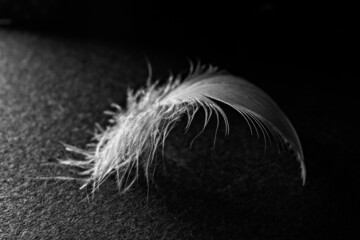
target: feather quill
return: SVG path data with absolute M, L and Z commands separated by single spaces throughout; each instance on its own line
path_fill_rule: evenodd
M 112 115 L 111 121 L 113 124 L 105 129 L 101 129 L 94 136 L 95 141 L 84 150 L 66 144 L 66 150 L 84 155 L 85 160 L 68 159 L 60 161 L 61 163 L 82 168 L 81 174 L 86 176 L 84 187 L 91 183 L 96 190 L 111 173 L 115 172 L 119 188 L 124 192 L 130 188 L 136 180 L 139 174 L 139 167 L 145 165 L 145 177 L 149 180 L 149 167 L 153 162 L 156 150 L 161 146 L 163 147 L 165 140 L 176 123 L 183 115 L 187 116 L 188 121 L 186 129 L 190 126 L 195 114 L 200 108 L 204 109 L 205 115 L 204 129 L 212 115 L 216 116 L 218 128 L 220 118 L 224 119 L 226 133 L 229 133 L 229 124 L 225 113 L 216 102 L 221 102 L 232 107 L 244 117 L 252 133 L 263 136 L 265 140 L 271 138 L 278 142 L 287 143 L 295 152 L 301 167 L 301 174 L 304 184 L 306 175 L 303 152 L 299 138 L 291 122 L 277 105 L 267 94 L 257 87 L 244 79 L 231 75 L 212 66 L 197 65 L 196 67 L 191 67 L 189 74 L 182 80 L 182 76 L 169 77 L 167 83 L 161 86 L 156 82 L 152 84 L 148 80 L 146 88 L 136 91 L 128 90 L 126 111 L 114 103 L 116 111 L 107 113 Z

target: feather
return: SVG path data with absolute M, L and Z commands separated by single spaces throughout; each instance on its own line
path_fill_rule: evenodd
M 234 108 L 246 120 L 251 132 L 268 139 L 288 143 L 295 153 L 301 167 L 301 174 L 304 184 L 306 175 L 303 152 L 299 138 L 291 122 L 272 99 L 263 91 L 248 81 L 219 70 L 215 67 L 199 65 L 191 68 L 189 73 L 182 82 L 182 76 L 170 77 L 166 84 L 159 86 L 158 82 L 151 84 L 148 79 L 146 88 L 136 91 L 128 90 L 126 111 L 114 103 L 116 111 L 110 112 L 112 125 L 98 131 L 95 135 L 95 141 L 84 150 L 72 146 L 66 145 L 67 150 L 84 156 L 85 160 L 68 159 L 59 161 L 63 164 L 80 167 L 85 170 L 80 173 L 86 176 L 85 186 L 92 183 L 95 190 L 111 173 L 115 172 L 119 188 L 124 192 L 130 188 L 139 175 L 139 166 L 145 166 L 145 176 L 149 182 L 149 168 L 154 159 L 156 151 L 160 146 L 164 147 L 164 142 L 176 123 L 185 114 L 188 120 L 186 130 L 190 126 L 195 114 L 200 108 L 204 109 L 205 115 L 204 130 L 212 115 L 216 116 L 218 128 L 221 117 L 225 122 L 225 133 L 229 133 L 229 124 L 226 115 L 217 102 L 221 102 Z

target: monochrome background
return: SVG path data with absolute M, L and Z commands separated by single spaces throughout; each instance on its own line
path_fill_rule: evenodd
M 154 3 L 102 1 L 38 1 L 0 0 L 0 239 L 322 239 L 347 239 L 356 229 L 358 221 L 357 214 L 358 168 L 355 160 L 356 148 L 356 82 L 359 78 L 355 36 L 357 31 L 355 7 L 342 4 L 310 4 L 301 2 L 282 4 L 272 1 L 229 3 L 225 1 L 215 3 L 185 2 Z M 299 166 L 288 151 L 278 152 L 273 144 L 264 149 L 264 140 L 251 136 L 243 120 L 230 108 L 224 107 L 230 118 L 230 136 L 224 136 L 224 129 L 220 129 L 215 147 L 213 145 L 214 121 L 190 149 L 188 145 L 201 128 L 203 119 L 199 114 L 188 134 L 183 134 L 184 123 L 180 122 L 167 141 L 164 160 L 159 156 L 153 182 L 149 190 L 143 178 L 125 195 L 120 195 L 114 180 L 110 177 L 93 196 L 90 189 L 79 190 L 80 184 L 74 181 L 46 180 L 38 178 L 57 176 L 76 176 L 76 170 L 50 164 L 56 159 L 68 156 L 62 143 L 83 147 L 89 142 L 96 123 L 106 126 L 107 118 L 102 112 L 109 109 L 111 101 L 125 106 L 127 87 L 138 88 L 144 85 L 147 75 L 147 59 L 152 65 L 155 78 L 166 79 L 170 71 L 174 73 L 186 72 L 189 67 L 189 60 L 217 66 L 254 83 L 270 95 L 284 111 L 297 129 L 303 147 L 308 174 L 305 186 L 301 184 Z

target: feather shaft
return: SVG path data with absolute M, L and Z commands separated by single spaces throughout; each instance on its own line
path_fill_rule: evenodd
M 165 140 L 177 122 L 184 114 L 189 119 L 184 130 L 188 130 L 196 113 L 200 108 L 204 109 L 205 117 L 203 129 L 197 136 L 203 132 L 211 117 L 215 113 L 217 122 L 216 133 L 219 125 L 220 117 L 225 121 L 225 133 L 229 133 L 229 123 L 225 113 L 216 102 L 221 102 L 234 108 L 245 120 L 252 134 L 255 130 L 257 136 L 271 141 L 271 134 L 277 146 L 282 141 L 287 142 L 296 153 L 297 159 L 301 165 L 301 175 L 304 182 L 306 174 L 303 153 L 300 141 L 295 129 L 287 117 L 277 105 L 267 94 L 257 87 L 244 79 L 219 71 L 214 67 L 192 66 L 189 74 L 183 81 L 181 76 L 170 76 L 167 83 L 160 87 L 157 82 L 151 84 L 148 78 L 146 88 L 136 91 L 128 90 L 127 106 L 126 110 L 115 104 L 116 112 L 105 112 L 111 115 L 114 125 L 103 130 L 99 127 L 99 131 L 95 136 L 95 144 L 89 145 L 86 151 L 66 144 L 66 149 L 84 156 L 86 160 L 80 161 L 69 159 L 59 161 L 65 164 L 81 167 L 89 177 L 85 185 L 92 183 L 95 190 L 112 172 L 116 172 L 119 188 L 124 191 L 128 190 L 135 181 L 139 174 L 139 167 L 144 166 L 146 179 L 149 180 L 149 168 L 155 157 L 155 153 L 159 146 L 164 147 Z M 130 175 L 135 167 L 136 175 Z

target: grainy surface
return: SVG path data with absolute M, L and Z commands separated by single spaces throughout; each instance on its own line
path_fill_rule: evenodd
M 352 132 L 351 124 L 344 124 L 337 115 L 343 104 L 353 101 L 354 95 L 340 87 L 328 86 L 323 88 L 315 83 L 309 88 L 310 80 L 319 78 L 336 80 L 344 77 L 285 65 L 276 65 L 261 69 L 264 75 L 256 75 L 249 70 L 244 77 L 253 75 L 256 83 L 276 99 L 293 121 L 303 142 L 308 172 L 308 181 L 304 188 L 301 183 L 298 163 L 286 151 L 279 155 L 274 146 L 268 146 L 264 153 L 264 143 L 249 135 L 242 119 L 229 109 L 231 135 L 223 137 L 223 129 L 219 132 L 215 149 L 212 145 L 214 131 L 208 130 L 188 149 L 191 140 L 201 128 L 201 116 L 197 119 L 189 133 L 184 136 L 181 122 L 168 139 L 163 162 L 160 156 L 153 182 L 149 191 L 143 179 L 124 195 L 119 195 L 114 180 L 109 178 L 92 197 L 87 190 L 79 190 L 79 183 L 72 181 L 39 180 L 38 177 L 64 176 L 75 176 L 71 169 L 65 167 L 41 165 L 55 158 L 67 156 L 61 142 L 83 147 L 90 139 L 96 121 L 104 125 L 106 117 L 102 113 L 113 101 L 124 105 L 127 86 L 140 86 L 146 79 L 146 65 L 142 54 L 124 46 L 108 46 L 74 39 L 58 38 L 31 33 L 1 30 L 0 35 L 0 239 L 323 239 L 344 239 L 354 229 L 356 222 L 351 216 L 355 210 L 349 185 L 355 180 L 353 168 L 355 145 L 345 132 Z M 159 56 L 153 51 L 150 56 L 161 75 L 166 75 L 169 69 L 184 69 L 185 63 L 163 55 Z M 336 89 L 340 101 L 332 99 Z M 291 82 L 287 82 L 290 73 L 294 74 Z M 243 75 L 240 68 L 235 74 Z M 228 66 L 233 70 L 235 62 Z

